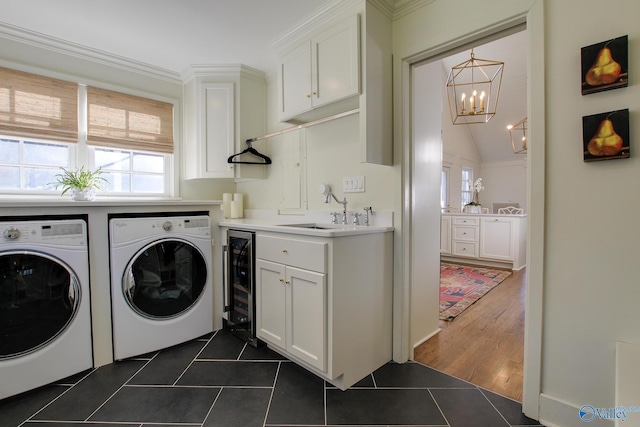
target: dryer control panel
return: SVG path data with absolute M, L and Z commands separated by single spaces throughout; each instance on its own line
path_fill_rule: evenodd
M 174 217 L 148 217 L 126 218 L 115 218 L 110 220 L 110 227 L 111 243 L 116 244 L 125 243 L 147 238 L 151 236 L 156 236 L 161 237 L 170 235 L 175 236 L 193 236 L 206 237 L 211 235 L 210 220 L 208 216 L 178 216 Z

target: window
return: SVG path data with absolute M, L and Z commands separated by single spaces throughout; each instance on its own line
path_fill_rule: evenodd
M 448 196 L 449 192 L 449 180 L 450 166 L 442 166 L 441 175 L 441 202 L 440 200 L 441 209 L 447 208 L 449 204 Z
M 84 166 L 91 169 L 102 168 L 109 183 L 108 192 L 117 196 L 136 195 L 171 196 L 173 169 L 173 104 L 16 71 L 0 68 L 0 194 L 50 194 L 58 192 L 54 183 L 60 167 L 73 168 Z M 87 106 L 85 111 L 79 110 L 78 105 Z
M 473 169 L 468 167 L 463 166 L 462 169 L 461 181 L 462 185 L 461 198 L 461 208 L 464 208 L 464 206 L 471 202 L 473 198 L 473 193 L 472 189 L 473 183 Z
M 5 137 L 0 139 L 0 190 L 9 193 L 22 190 L 45 191 L 55 191 L 54 177 L 59 171 L 59 167 L 69 167 L 73 154 L 73 144 L 40 141 L 27 139 Z

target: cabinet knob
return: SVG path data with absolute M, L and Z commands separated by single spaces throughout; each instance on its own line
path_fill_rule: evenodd
M 288 253 L 288 250 L 286 249 L 282 249 L 282 253 Z
M 306 95 L 308 99 L 309 98 L 311 97 L 311 94 L 308 94 Z
M 284 279 L 280 278 L 279 280 L 282 284 L 284 281 Z
M 285 284 L 290 285 L 290 281 L 285 281 Z
M 315 91 L 312 92 L 313 95 L 317 95 L 317 92 Z

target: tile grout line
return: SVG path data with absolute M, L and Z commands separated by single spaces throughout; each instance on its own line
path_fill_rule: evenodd
M 263 427 L 266 426 L 268 414 L 269 414 L 270 409 L 276 384 L 280 371 L 281 366 L 281 362 L 279 361 L 278 360 L 278 365 L 274 378 L 271 392 L 263 421 Z
M 158 352 L 137 370 L 119 387 L 100 405 L 83 421 L 89 422 L 89 419 L 94 415 L 114 396 L 121 390 L 125 387 L 127 383 L 147 366 L 151 361 L 155 359 L 159 352 Z
M 196 360 L 199 355 L 200 355 L 213 339 L 217 334 L 217 330 L 209 339 L 205 341 L 204 345 L 202 347 L 192 359 L 188 365 L 173 383 L 172 386 L 176 386 L 179 380 L 184 376 L 187 371 L 193 364 Z

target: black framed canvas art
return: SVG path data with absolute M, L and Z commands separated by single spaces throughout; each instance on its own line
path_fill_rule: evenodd
M 583 117 L 583 160 L 586 162 L 626 158 L 630 158 L 629 119 L 629 109 L 613 111 Z
M 616 38 L 581 48 L 582 91 L 582 95 L 620 88 L 628 86 L 628 35 Z

